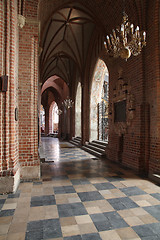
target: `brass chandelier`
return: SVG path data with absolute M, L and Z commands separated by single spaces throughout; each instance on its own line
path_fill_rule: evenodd
M 68 110 L 69 109 L 73 107 L 74 101 L 73 103 L 72 99 L 69 99 L 68 95 L 67 98 L 62 102 L 62 106 L 66 107 L 64 108 Z M 57 115 L 61 115 L 63 112 L 59 107 L 55 112 Z
M 72 107 L 74 103 L 71 98 L 70 100 L 68 96 L 63 102 L 62 105 L 65 105 L 63 106 L 67 109 L 73 108 Z
M 106 41 L 104 42 L 108 55 L 116 58 L 118 57 L 122 57 L 120 58 L 127 60 L 133 53 L 133 56 L 136 56 L 140 54 L 143 47 L 146 46 L 146 32 L 144 31 L 142 31 L 140 33 L 139 26 L 137 26 L 135 30 L 134 27 L 135 26 L 128 21 L 128 16 L 125 12 L 125 9 L 123 12 L 123 20 L 121 26 L 117 27 L 114 31 L 114 29 L 112 30 L 112 34 L 106 36 Z

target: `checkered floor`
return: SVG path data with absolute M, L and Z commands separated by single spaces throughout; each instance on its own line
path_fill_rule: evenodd
M 40 149 L 40 155 L 46 159 L 46 161 L 50 162 L 54 161 L 59 162 L 67 162 L 76 160 L 77 161 L 84 160 L 82 159 L 86 160 L 86 158 L 94 158 L 96 157 L 86 152 L 79 148 L 78 148 L 71 144 L 67 142 L 63 142 L 59 143 L 59 140 L 56 138 L 49 138 L 45 137 L 41 140 L 43 140 L 43 144 L 41 148 Z
M 46 157 L 47 161 L 42 164 L 42 179 L 38 181 L 21 183 L 16 194 L 4 195 L 0 196 L 0 240 L 6 239 L 17 240 L 39 240 L 43 239 L 66 240 L 136 240 L 140 239 L 147 240 L 160 240 L 160 187 L 149 181 L 141 178 L 136 175 L 131 171 L 108 161 L 97 159 L 91 155 L 77 148 L 68 147 L 59 144 L 57 139 L 49 138 L 43 139 L 43 151 L 41 148 L 41 154 Z M 70 156 L 74 156 L 73 160 Z

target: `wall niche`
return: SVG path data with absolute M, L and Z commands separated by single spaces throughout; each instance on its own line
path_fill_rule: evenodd
M 116 85 L 113 90 L 113 96 L 112 100 L 109 105 L 109 109 L 110 119 L 111 125 L 115 132 L 117 134 L 120 136 L 126 133 L 128 128 L 131 124 L 135 116 L 136 110 L 135 105 L 136 107 L 135 99 L 134 95 L 131 90 L 131 86 L 129 82 L 124 80 L 122 77 L 119 77 Z

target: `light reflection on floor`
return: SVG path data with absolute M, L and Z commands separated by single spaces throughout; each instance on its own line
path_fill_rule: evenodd
M 54 162 L 52 161 L 59 162 L 66 162 L 70 161 L 87 159 L 91 158 L 95 158 L 96 157 L 92 155 L 75 146 L 68 142 L 64 141 L 59 141 L 59 139 L 57 138 L 43 137 L 42 140 L 42 147 L 40 151 L 41 158 L 42 157 L 44 157 L 46 162 Z

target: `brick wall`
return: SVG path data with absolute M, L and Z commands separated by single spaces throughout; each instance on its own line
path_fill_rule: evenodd
M 9 0 L 5 1 L 0 1 L 0 31 L 1 35 L 0 46 L 1 55 L 0 62 L 0 75 L 8 75 L 8 87 L 7 92 L 0 92 L 0 177 L 4 177 L 2 182 L 0 182 L 0 193 L 7 191 L 15 191 L 16 188 L 19 181 L 19 176 L 18 147 L 18 123 L 15 119 L 15 108 L 18 107 L 18 91 L 17 93 L 18 85 L 18 71 L 17 67 L 18 63 L 18 51 L 17 53 L 18 45 L 18 39 L 17 16 L 17 1 L 15 0 L 12 1 Z M 10 180 L 11 178 L 15 179 L 15 184 L 11 183 L 5 176 L 11 176 Z
M 32 1 L 26 0 L 24 9 L 26 21 L 25 26 L 19 30 L 19 104 L 19 158 L 20 164 L 22 168 L 21 175 L 22 178 L 33 178 L 39 175 L 38 172 L 38 168 L 40 164 L 38 156 L 38 41 L 39 23 L 37 18 L 37 14 L 38 0 Z M 28 167 L 36 167 L 35 176 L 33 171 L 33 176 L 30 176 L 28 171 L 30 171 Z
M 137 9 L 134 13 L 129 12 L 129 20 L 140 26 L 140 29 L 145 29 L 147 32 L 147 47 L 143 49 L 141 54 L 136 57 L 132 57 L 126 62 L 120 59 L 112 59 L 107 56 L 102 46 L 103 38 L 100 41 L 101 36 L 95 34 L 95 38 L 90 45 L 90 51 L 88 54 L 89 58 L 86 64 L 84 85 L 82 93 L 83 93 L 84 105 L 82 110 L 83 124 L 83 143 L 89 138 L 89 126 L 86 127 L 89 121 L 89 110 L 85 104 L 85 103 L 90 101 L 88 94 L 88 83 L 90 90 L 94 71 L 98 57 L 104 60 L 109 70 L 110 88 L 110 102 L 113 98 L 113 88 L 117 84 L 119 69 L 122 69 L 123 74 L 122 75 L 123 79 L 129 81 L 136 100 L 136 106 L 135 117 L 132 122 L 123 138 L 123 149 L 121 149 L 122 160 L 122 164 L 142 173 L 159 172 L 160 174 L 160 166 L 159 161 L 160 157 L 159 134 L 159 79 L 160 75 L 159 68 L 159 24 L 158 26 L 159 18 L 159 1 L 154 1 L 153 5 L 151 1 L 138 2 L 135 6 L 134 0 L 131 9 Z M 113 161 L 120 161 L 119 156 L 121 140 L 119 136 L 115 133 L 114 128 L 110 122 L 109 129 L 109 143 L 106 152 L 109 159 Z M 108 19 L 108 16 L 113 14 L 112 10 L 103 22 L 107 21 L 107 27 L 108 25 L 107 34 L 109 30 L 118 18 L 115 17 L 116 20 L 112 21 L 112 18 Z M 116 5 L 113 11 L 116 11 Z M 101 17 L 103 17 L 103 9 Z
M 159 53 L 160 51 L 160 24 L 160 2 L 157 0 L 152 3 L 150 2 L 147 9 L 147 15 L 150 16 L 147 20 L 148 38 L 148 44 L 146 49 L 145 56 L 146 86 L 145 90 L 146 94 L 146 100 L 149 105 L 149 117 L 150 125 L 149 148 L 149 169 L 151 173 L 156 173 L 156 172 L 160 173 L 160 67 L 159 69 L 160 57 Z

